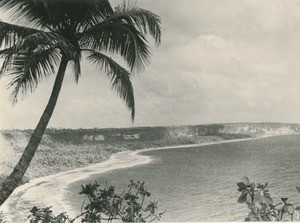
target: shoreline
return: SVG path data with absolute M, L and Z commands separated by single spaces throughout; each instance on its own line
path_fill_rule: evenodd
M 152 148 L 148 148 L 134 151 L 124 151 L 113 154 L 109 159 L 103 162 L 59 173 L 35 179 L 28 183 L 18 187 L 7 201 L 0 207 L 0 211 L 2 211 L 6 214 L 7 220 L 11 220 L 11 222 L 18 222 L 20 221 L 25 222 L 20 218 L 28 216 L 30 208 L 31 208 L 35 205 L 41 207 L 52 206 L 53 213 L 57 214 L 61 213 L 61 210 L 66 211 L 70 216 L 75 217 L 76 213 L 72 209 L 65 201 L 67 197 L 66 195 L 68 186 L 71 184 L 89 177 L 96 174 L 100 174 L 112 170 L 126 168 L 150 163 L 152 161 L 151 157 L 139 154 L 148 151 L 181 148 L 201 147 L 203 146 L 244 141 L 254 140 L 266 138 L 274 136 L 264 136 L 266 137 L 252 138 L 246 138 L 230 140 L 223 140 L 215 142 L 210 142 L 198 144 L 181 145 L 173 146 L 168 146 Z M 14 207 L 14 211 L 9 211 L 12 206 Z

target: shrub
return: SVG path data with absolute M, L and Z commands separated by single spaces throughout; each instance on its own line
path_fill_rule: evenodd
M 81 214 L 73 219 L 69 218 L 65 212 L 55 216 L 52 212 L 51 207 L 43 208 L 34 207 L 31 209 L 30 223 L 69 223 L 81 220 L 80 222 L 93 223 L 99 223 L 103 221 L 112 222 L 112 220 L 119 220 L 123 222 L 150 222 L 154 220 L 159 220 L 161 216 L 165 212 L 157 213 L 157 202 L 150 201 L 146 202 L 151 194 L 145 187 L 144 183 L 131 181 L 126 192 L 120 194 L 116 194 L 114 186 L 106 186 L 102 189 L 97 182 L 88 184 L 84 186 L 82 184 L 82 189 L 80 193 L 86 196 L 88 202 L 84 207 Z
M 30 210 L 31 214 L 29 217 L 30 219 L 30 223 L 69 223 L 73 222 L 66 214 L 65 212 L 60 214 L 57 216 L 55 216 L 52 212 L 51 207 L 42 208 L 38 208 L 35 206 Z
M 286 220 L 293 221 L 296 219 L 300 220 L 299 215 L 300 206 L 296 206 L 293 204 L 288 202 L 288 198 L 282 197 L 279 203 L 275 204 L 267 188 L 268 182 L 264 184 L 256 183 L 252 182 L 246 177 L 244 177 L 242 182 L 237 183 L 238 189 L 241 193 L 237 201 L 239 203 L 246 203 L 249 210 L 248 216 L 245 219 L 245 221 L 281 221 Z M 297 191 L 300 192 L 300 187 L 296 187 Z

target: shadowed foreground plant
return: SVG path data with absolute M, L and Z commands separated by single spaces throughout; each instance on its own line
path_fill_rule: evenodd
M 55 216 L 52 212 L 51 207 L 41 208 L 34 207 L 31 209 L 30 222 L 33 223 L 70 223 L 75 222 L 98 223 L 105 221 L 110 222 L 117 220 L 124 222 L 150 222 L 156 220 L 160 220 L 161 216 L 166 212 L 157 213 L 157 202 L 149 201 L 150 193 L 145 187 L 144 183 L 131 181 L 127 191 L 117 195 L 113 186 L 106 186 L 102 189 L 97 182 L 88 184 L 84 186 L 82 184 L 82 189 L 80 193 L 86 196 L 88 202 L 82 210 L 81 214 L 73 219 L 69 218 L 65 212 Z
M 236 202 L 241 203 L 245 203 L 250 211 L 248 215 L 245 219 L 245 221 L 280 221 L 287 220 L 289 221 L 300 220 L 300 215 L 298 211 L 300 210 L 300 206 L 296 206 L 292 203 L 288 203 L 288 198 L 281 197 L 281 202 L 275 204 L 267 188 L 268 182 L 264 184 L 256 183 L 252 182 L 245 176 L 242 181 L 237 183 L 238 190 L 241 194 Z M 297 186 L 296 189 L 300 194 L 300 187 Z

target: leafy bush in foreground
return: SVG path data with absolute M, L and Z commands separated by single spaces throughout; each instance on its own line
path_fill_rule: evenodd
M 281 197 L 281 202 L 275 204 L 270 194 L 268 188 L 267 190 L 268 183 L 263 184 L 251 182 L 247 177 L 244 177 L 242 182 L 237 183 L 238 189 L 241 193 L 238 199 L 238 203 L 245 203 L 250 211 L 248 215 L 245 219 L 245 221 L 284 221 L 282 220 L 294 221 L 295 219 L 300 220 L 299 214 L 300 206 L 296 206 L 293 204 L 287 202 L 288 198 Z M 297 190 L 300 194 L 300 187 L 296 187 Z
M 128 190 L 120 194 L 116 194 L 114 186 L 106 186 L 102 189 L 97 182 L 88 184 L 82 187 L 80 194 L 85 195 L 88 200 L 88 202 L 83 209 L 81 214 L 73 219 L 69 218 L 66 213 L 62 213 L 56 216 L 52 213 L 51 207 L 41 208 L 34 207 L 30 210 L 31 214 L 29 217 L 31 223 L 70 223 L 75 222 L 98 223 L 104 221 L 111 222 L 114 220 L 119 220 L 123 222 L 150 222 L 154 220 L 159 220 L 161 216 L 164 212 L 160 213 L 156 213 L 157 206 L 157 202 L 149 201 L 146 205 L 146 199 L 150 197 L 150 192 L 146 190 L 144 183 L 131 181 Z

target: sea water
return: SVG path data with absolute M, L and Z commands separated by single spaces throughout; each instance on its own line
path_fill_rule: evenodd
M 158 201 L 159 210 L 168 210 L 163 216 L 161 221 L 243 221 L 248 212 L 246 205 L 236 203 L 239 196 L 236 185 L 245 175 L 252 181 L 264 183 L 268 181 L 271 194 L 275 201 L 280 201 L 280 197 L 290 197 L 290 202 L 300 204 L 300 196 L 295 187 L 300 185 L 300 135 L 291 135 L 289 136 L 279 136 L 247 141 L 220 144 L 189 148 L 183 148 L 164 150 L 158 150 L 142 152 L 141 155 L 150 156 L 153 160 L 148 164 L 122 169 L 109 171 L 89 178 L 84 181 L 74 183 L 69 189 L 75 193 L 72 199 L 76 201 L 75 208 L 79 208 L 83 198 L 76 193 L 80 190 L 80 184 L 96 181 L 102 185 L 114 185 L 125 190 L 130 180 L 138 181 L 145 181 L 146 186 L 151 193 L 151 199 Z

